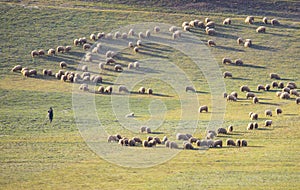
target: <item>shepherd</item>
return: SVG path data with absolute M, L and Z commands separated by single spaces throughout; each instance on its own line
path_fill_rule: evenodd
M 52 122 L 53 118 L 53 110 L 51 106 L 50 109 L 48 111 L 48 115 L 50 123 Z

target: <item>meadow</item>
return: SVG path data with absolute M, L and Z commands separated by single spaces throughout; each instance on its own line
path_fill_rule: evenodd
M 268 9 L 267 15 L 263 15 L 263 11 L 257 9 L 253 14 L 256 22 L 252 25 L 245 24 L 244 20 L 249 12 L 241 12 L 236 15 L 234 10 L 223 13 L 220 7 L 213 10 L 191 11 L 160 8 L 163 4 L 143 7 L 133 0 L 110 3 L 106 1 L 4 1 L 0 1 L 0 44 L 0 167 L 0 189 L 153 189 L 298 189 L 300 185 L 299 147 L 300 143 L 300 110 L 293 95 L 290 100 L 281 100 L 274 94 L 281 89 L 272 89 L 264 92 L 255 90 L 258 84 L 271 84 L 269 73 L 279 73 L 284 83 L 293 81 L 300 86 L 300 63 L 299 59 L 300 23 L 293 15 L 297 15 L 297 11 L 292 11 L 290 16 L 281 8 Z M 169 150 L 164 148 L 122 147 L 116 144 L 116 149 L 142 151 L 142 155 L 149 161 L 147 155 L 155 155 L 152 159 L 162 159 L 162 163 L 153 162 L 151 167 L 125 167 L 139 160 L 134 155 L 128 156 L 117 155 L 116 161 L 123 159 L 125 164 L 117 164 L 98 154 L 91 143 L 98 142 L 110 148 L 115 146 L 97 138 L 108 134 L 92 134 L 91 142 L 87 142 L 83 129 L 94 129 L 98 132 L 98 118 L 106 132 L 112 134 L 119 133 L 125 136 L 138 136 L 144 139 L 149 135 L 126 129 L 120 124 L 121 120 L 111 106 L 119 106 L 111 100 L 120 96 L 103 95 L 78 91 L 79 84 L 68 83 L 41 74 L 44 68 L 51 69 L 56 72 L 60 69 L 58 62 L 67 61 L 69 70 L 76 71 L 85 52 L 81 47 L 73 47 L 73 40 L 84 36 L 88 38 L 91 33 L 116 31 L 118 28 L 132 24 L 149 22 L 164 23 L 180 27 L 182 22 L 196 19 L 203 20 L 208 16 L 216 23 L 216 36 L 208 36 L 200 29 L 192 29 L 191 33 L 206 47 L 205 42 L 210 39 L 218 44 L 214 47 L 207 47 L 209 60 L 218 65 L 220 72 L 231 71 L 235 77 L 224 79 L 226 92 L 238 91 L 239 97 L 238 102 L 227 102 L 224 98 L 221 104 L 226 104 L 223 127 L 234 125 L 233 133 L 216 137 L 225 142 L 227 138 L 248 140 L 248 147 L 234 147 L 212 148 L 208 150 L 187 150 L 177 151 L 171 159 L 163 160 Z M 137 82 L 131 91 L 136 92 L 140 86 L 150 87 L 155 91 L 153 96 L 132 93 L 129 97 L 130 110 L 137 115 L 136 119 L 140 124 L 151 120 L 158 123 L 163 120 L 162 124 L 155 130 L 160 138 L 166 135 L 171 139 L 175 140 L 176 127 L 182 116 L 181 97 L 186 97 L 189 102 L 197 99 L 193 107 L 205 104 L 212 108 L 212 92 L 203 72 L 207 68 L 199 69 L 190 58 L 178 50 L 159 44 L 151 43 L 141 49 L 141 53 L 134 54 L 129 48 L 124 48 L 117 58 L 122 66 L 126 66 L 130 61 L 147 60 L 160 62 L 177 66 L 180 71 L 171 76 L 175 83 L 181 86 L 185 82 L 179 80 L 180 72 L 184 72 L 189 81 L 196 87 L 198 93 L 177 92 L 173 84 L 151 78 Z M 213 113 L 218 114 L 218 109 L 212 109 L 207 113 L 200 113 L 192 109 L 185 119 L 197 119 L 196 126 L 184 126 L 180 130 L 193 131 L 196 137 L 203 138 Z M 33 58 L 29 55 L 32 50 L 53 48 L 59 45 L 72 45 L 71 53 Z M 104 85 L 112 85 L 116 90 L 120 83 L 114 83 L 122 75 L 111 70 L 97 72 L 103 77 Z M 261 19 L 265 16 L 278 19 L 282 25 L 277 26 L 267 25 L 267 31 L 264 35 L 256 33 L 255 29 L 262 24 Z M 10 71 L 15 64 L 37 69 L 38 77 L 24 77 L 19 73 Z M 239 91 L 240 86 L 246 84 L 259 97 L 260 101 L 257 105 L 246 99 L 245 94 Z M 259 130 L 247 131 L 246 127 L 250 121 L 248 112 L 255 112 L 259 114 Z M 239 58 L 244 61 L 244 66 L 223 65 L 222 57 L 229 57 L 234 60 Z M 254 44 L 250 49 L 236 44 L 237 37 L 252 39 Z M 84 107 L 86 100 L 91 100 L 95 109 L 86 109 L 82 112 L 75 112 L 75 107 Z M 48 107 L 54 107 L 54 119 L 51 124 L 46 122 Z M 233 20 L 232 25 L 222 25 L 222 20 L 229 17 Z M 274 124 L 270 127 L 263 127 L 265 119 L 272 119 Z M 265 109 L 271 109 L 273 114 L 272 118 L 264 116 Z M 277 116 L 274 111 L 278 106 L 283 110 L 283 114 Z M 288 7 L 293 7 L 297 2 L 285 1 Z M 78 120 L 77 114 L 84 114 L 84 120 Z M 265 5 L 271 5 L 271 1 L 264 1 Z M 175 6 L 178 0 L 169 6 Z M 204 57 L 203 52 L 198 54 Z M 164 113 L 159 112 L 165 109 Z

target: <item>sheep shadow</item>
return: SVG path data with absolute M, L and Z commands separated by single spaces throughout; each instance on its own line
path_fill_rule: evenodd
M 146 56 L 157 57 L 167 59 L 169 58 L 166 56 L 156 54 L 150 53 L 146 51 L 139 51 L 138 53 Z
M 279 106 L 281 104 L 276 103 L 264 102 L 259 102 L 259 104 L 268 105 Z
M 230 78 L 233 80 L 251 80 L 247 78 L 235 77 Z
M 257 44 L 253 44 L 251 47 L 251 48 L 260 50 L 269 51 L 276 51 L 276 49 L 271 47 L 258 45 Z
M 262 69 L 266 69 L 266 67 L 264 66 L 254 65 L 248 64 L 244 64 L 240 66 L 242 67 L 246 67 L 253 68 Z
M 221 33 L 218 33 L 214 36 L 218 37 L 230 39 L 237 39 L 238 37 L 234 35 Z
M 157 44 L 151 43 L 147 43 L 144 45 L 142 46 L 145 47 L 148 49 L 154 49 L 158 51 L 159 52 L 172 52 L 172 50 L 167 49 L 159 48 L 155 46 Z
M 86 53 L 79 52 L 71 51 L 67 53 L 69 54 L 69 55 L 77 57 L 81 57 L 81 58 L 85 56 Z
M 218 45 L 214 47 L 217 49 L 222 49 L 230 51 L 243 52 L 245 52 L 245 50 L 238 49 L 236 48 L 224 46 Z
M 194 91 L 198 94 L 209 94 L 209 92 L 203 91 L 196 90 L 198 91 Z
M 154 131 L 156 132 L 151 132 L 151 134 L 164 134 L 164 132 L 158 131 Z
M 118 53 L 115 57 L 114 55 L 115 58 L 121 61 L 131 62 L 135 62 L 136 60 L 137 59 L 132 59 L 124 56 L 123 57 L 121 53 L 120 56 Z
M 293 79 L 287 78 L 282 78 L 279 80 L 288 81 L 293 81 Z
M 267 128 L 263 127 L 265 128 L 259 128 L 255 130 L 259 130 L 266 131 L 271 131 L 275 129 L 271 128 Z

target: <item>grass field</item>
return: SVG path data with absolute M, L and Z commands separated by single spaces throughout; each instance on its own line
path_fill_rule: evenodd
M 257 8 L 242 9 L 239 13 L 234 11 L 237 5 L 230 7 L 228 3 L 223 6 L 201 9 L 201 1 L 196 1 L 195 9 L 185 10 L 193 4 L 189 1 L 165 1 L 155 1 L 138 3 L 137 1 L 61 1 L 0 1 L 0 8 L 0 80 L 0 189 L 7 189 L 190 189 L 300 189 L 300 167 L 299 163 L 300 143 L 300 108 L 295 102 L 294 96 L 289 100 L 282 100 L 275 96 L 276 88 L 267 92 L 255 90 L 258 84 L 269 84 L 274 80 L 269 78 L 269 73 L 274 72 L 281 76 L 284 83 L 293 81 L 300 86 L 300 62 L 299 57 L 300 23 L 297 18 L 299 6 L 298 1 L 257 1 L 250 5 Z M 174 151 L 163 148 L 122 147 L 104 142 L 107 134 L 102 131 L 112 134 L 119 133 L 127 137 L 138 136 L 144 139 L 149 135 L 123 128 L 127 121 L 123 121 L 117 111 L 122 106 L 113 101 L 122 96 L 118 95 L 103 95 L 78 91 L 79 84 L 64 82 L 41 74 L 43 69 L 51 69 L 56 73 L 60 68 L 58 62 L 65 60 L 68 64 L 68 70 L 76 72 L 85 53 L 81 47 L 73 47 L 70 53 L 33 58 L 29 55 L 32 50 L 54 48 L 59 45 L 73 45 L 73 40 L 84 36 L 88 38 L 91 33 L 116 31 L 120 28 L 131 24 L 153 22 L 181 26 L 182 22 L 197 19 L 202 20 L 206 17 L 211 18 L 216 24 L 217 35 L 207 36 L 202 29 L 192 29 L 191 33 L 199 39 L 199 44 L 212 38 L 218 45 L 209 48 L 211 59 L 199 52 L 203 59 L 217 64 L 221 72 L 228 71 L 233 72 L 234 78 L 224 79 L 227 92 L 237 91 L 239 95 L 238 102 L 226 102 L 223 127 L 234 125 L 234 130 L 232 134 L 218 136 L 225 144 L 226 139 L 247 139 L 249 147 L 234 147 L 212 148 L 208 150 L 190 150 Z M 151 43 L 141 49 L 141 53 L 134 54 L 129 48 L 124 48 L 117 57 L 119 65 L 126 66 L 129 62 L 140 61 L 142 70 L 135 72 L 141 77 L 144 66 L 158 62 L 166 64 L 165 68 L 152 69 L 154 76 L 163 77 L 166 72 L 162 70 L 175 65 L 174 75 L 169 74 L 173 83 L 153 78 L 137 81 L 131 90 L 136 92 L 140 86 L 150 87 L 155 91 L 153 96 L 131 93 L 128 99 L 130 110 L 136 113 L 136 127 L 145 124 L 157 123 L 156 135 L 161 138 L 166 135 L 174 141 L 178 123 L 196 119 L 196 126 L 184 125 L 179 130 L 194 131 L 194 136 L 204 138 L 206 128 L 213 114 L 224 117 L 212 104 L 212 92 L 203 72 L 208 68 L 199 69 L 188 56 L 178 50 L 162 44 Z M 112 85 L 115 91 L 122 81 L 115 82 L 122 74 L 114 72 L 112 65 L 107 71 L 94 70 L 103 77 L 104 86 Z M 185 85 L 179 76 L 181 71 L 197 89 L 198 93 L 177 93 L 175 86 Z M 278 19 L 282 24 L 278 26 L 267 25 L 267 31 L 264 35 L 256 33 L 255 29 L 262 24 L 261 19 L 266 16 Z M 38 70 L 38 76 L 25 78 L 19 73 L 11 72 L 11 68 L 17 64 Z M 244 84 L 248 85 L 260 100 L 260 104 L 253 104 L 238 88 Z M 255 112 L 259 114 L 258 124 L 260 130 L 246 131 L 249 120 L 248 112 Z M 239 58 L 244 61 L 244 66 L 223 65 L 221 61 L 223 57 L 229 57 L 234 60 Z M 236 44 L 237 37 L 253 39 L 254 46 L 248 49 Z M 196 100 L 183 120 L 181 103 Z M 54 121 L 45 125 L 47 111 L 51 105 L 54 109 Z M 209 113 L 198 114 L 193 108 L 205 104 L 209 106 Z M 245 14 L 253 14 L 256 22 L 252 25 L 244 24 Z M 234 21 L 232 25 L 224 26 L 221 21 L 228 16 Z M 273 118 L 268 118 L 263 114 L 267 108 L 273 111 Z M 265 119 L 272 119 L 273 123 L 272 127 L 263 127 Z M 282 108 L 284 114 L 277 116 L 274 112 L 277 107 Z M 150 163 L 151 167 L 145 167 L 137 162 L 143 160 Z M 104 150 L 95 149 L 98 143 L 108 147 Z M 103 154 L 115 151 L 112 158 Z M 138 156 L 128 154 L 136 151 Z M 125 167 L 139 164 L 140 167 Z M 267 10 L 265 15 L 263 9 L 265 5 Z M 103 128 L 99 128 L 98 118 Z

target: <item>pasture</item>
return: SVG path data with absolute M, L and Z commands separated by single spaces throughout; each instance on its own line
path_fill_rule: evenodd
M 298 11 L 292 11 L 290 16 L 281 9 L 274 6 L 274 11 L 268 7 L 267 15 L 259 8 L 253 14 L 255 24 L 245 24 L 244 19 L 252 13 L 240 11 L 238 15 L 232 10 L 223 14 L 222 11 L 231 8 L 213 7 L 214 11 L 205 8 L 202 12 L 171 9 L 178 1 L 171 4 L 169 9 L 163 9 L 164 4 L 140 8 L 135 0 L 112 4 L 107 1 L 100 2 L 82 1 L 0 1 L 1 39 L 0 64 L 0 189 L 7 189 L 187 189 L 298 189 L 300 185 L 300 168 L 299 164 L 300 142 L 300 105 L 295 103 L 295 95 L 287 100 L 281 99 L 274 94 L 282 89 L 273 88 L 269 91 L 257 91 L 257 84 L 271 84 L 274 79 L 270 79 L 269 73 L 278 73 L 282 79 L 274 81 L 287 83 L 292 80 L 300 87 L 300 63 L 299 58 L 300 22 L 293 17 Z M 215 22 L 216 35 L 211 36 L 206 34 L 204 28 L 193 28 L 188 32 L 181 31 L 184 36 L 191 32 L 199 41 L 192 42 L 203 47 L 197 56 L 209 63 L 216 64 L 220 70 L 210 70 L 220 74 L 226 71 L 232 72 L 233 77 L 223 79 L 227 93 L 238 92 L 238 100 L 234 102 L 226 101 L 221 93 L 219 106 L 225 105 L 225 113 L 219 113 L 218 105 L 212 105 L 212 88 L 205 77 L 209 72 L 210 66 L 197 67 L 191 58 L 179 50 L 162 44 L 150 42 L 140 47 L 141 51 L 135 54 L 130 47 L 124 47 L 114 59 L 124 68 L 124 72 L 115 72 L 112 65 L 105 65 L 106 69 L 100 71 L 97 60 L 90 65 L 91 73 L 103 77 L 103 84 L 89 85 L 90 93 L 78 90 L 80 84 L 60 81 L 53 76 L 43 76 L 42 69 L 51 69 L 54 73 L 60 70 L 59 62 L 64 61 L 69 65 L 65 70 L 78 72 L 82 65 L 82 59 L 86 53 L 81 46 L 73 46 L 73 39 L 85 37 L 94 44 L 89 38 L 92 33 L 116 31 L 120 28 L 130 25 L 149 22 L 164 23 L 176 26 L 182 30 L 181 24 L 196 19 L 203 21 L 207 16 Z M 183 122 L 179 132 L 193 132 L 193 137 L 205 138 L 207 126 L 213 114 L 224 118 L 223 128 L 233 125 L 233 132 L 225 135 L 219 135 L 215 138 L 223 141 L 223 148 L 211 148 L 203 150 L 196 146 L 196 150 L 180 150 L 175 153 L 161 145 L 155 148 L 129 147 L 106 142 L 106 137 L 117 133 L 129 137 L 137 136 L 145 140 L 149 134 L 139 133 L 139 126 L 151 121 L 158 126 L 151 135 L 161 137 L 165 136 L 174 141 L 178 123 Z M 129 120 L 124 120 L 123 113 L 118 114 L 124 94 L 117 93 L 118 86 L 124 84 L 120 77 L 125 74 L 133 84 L 128 100 L 130 111 L 136 114 L 135 120 L 141 124 L 130 130 L 121 126 Z M 71 52 L 50 56 L 46 55 L 32 58 L 30 54 L 31 50 L 55 48 L 60 45 L 72 45 Z M 37 70 L 38 76 L 25 77 L 19 72 L 10 72 L 15 65 L 20 65 Z M 251 99 L 246 99 L 245 92 L 240 92 L 240 85 L 247 85 L 259 98 L 259 104 L 253 104 Z M 246 130 L 248 123 L 252 122 L 249 117 L 249 111 L 258 113 L 259 130 Z M 247 139 L 248 147 L 228 147 L 225 143 L 227 138 L 234 139 Z M 196 93 L 186 93 L 184 87 L 181 92 L 175 91 L 187 83 L 181 79 L 186 77 L 196 89 Z M 113 87 L 113 95 L 93 93 L 100 85 Z M 236 44 L 237 37 L 253 39 L 253 46 L 249 48 Z M 243 60 L 243 66 L 221 64 L 224 57 Z M 277 26 L 261 23 L 264 16 L 278 19 L 281 24 Z M 141 69 L 128 72 L 127 65 L 135 61 L 140 61 Z M 101 158 L 93 148 L 97 147 L 97 143 L 108 147 Z M 54 121 L 48 124 L 46 115 L 49 107 L 54 107 Z M 154 95 L 136 93 L 141 86 L 153 89 Z M 143 159 L 152 166 L 128 167 Z M 154 78 L 135 80 L 135 75 L 144 77 L 145 73 L 153 73 Z M 201 105 L 208 105 L 209 113 L 199 113 L 197 109 Z M 256 33 L 257 26 L 266 26 L 266 33 Z M 232 18 L 232 25 L 222 25 L 223 20 L 228 17 Z M 185 109 L 183 114 L 181 104 L 190 103 L 193 109 Z M 206 47 L 208 39 L 217 42 L 215 47 Z M 264 121 L 270 118 L 274 123 L 269 127 L 264 127 Z M 115 150 L 125 151 L 124 156 L 114 151 L 113 158 L 106 155 Z M 296 6 L 298 2 L 284 1 L 288 7 Z M 268 117 L 263 114 L 268 109 L 273 111 L 273 117 Z M 277 116 L 274 111 L 279 106 L 284 112 Z M 257 6 L 269 5 L 271 1 L 259 2 Z M 159 80 L 169 75 L 172 82 Z M 114 163 L 109 159 L 121 160 L 123 164 Z M 183 141 L 176 141 L 181 149 Z M 129 156 L 125 152 L 138 152 Z M 92 134 L 85 133 L 87 129 L 91 129 Z M 169 153 L 173 157 L 164 160 Z M 101 121 L 101 130 L 97 121 Z M 102 129 L 107 133 L 100 133 Z

